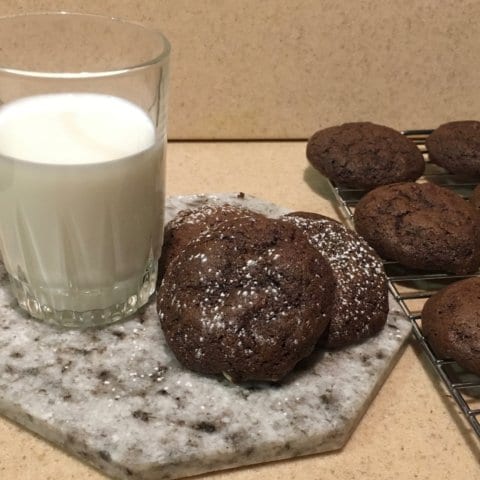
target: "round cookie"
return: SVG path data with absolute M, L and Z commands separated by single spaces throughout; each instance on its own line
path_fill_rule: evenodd
M 425 141 L 430 161 L 444 168 L 451 173 L 480 176 L 480 122 L 476 121 L 457 121 L 443 124 L 434 131 Z
M 422 153 L 411 140 L 391 128 L 367 122 L 355 122 L 327 128 L 316 132 L 308 141 L 306 153 L 311 165 L 338 185 L 368 190 L 381 185 L 404 181 L 415 180 L 423 174 L 425 165 Z
M 478 209 L 480 209 L 480 185 L 477 185 L 473 191 L 473 192 L 469 200 L 473 205 L 475 207 Z
M 334 297 L 332 305 L 330 324 L 319 341 L 319 345 L 326 348 L 335 348 L 344 347 L 361 341 L 378 333 L 383 327 L 386 321 L 388 313 L 388 288 L 382 262 L 374 251 L 361 237 L 338 222 L 327 217 L 314 213 L 294 212 L 285 216 L 284 219 L 291 222 L 303 231 L 313 246 L 324 255 L 331 266 L 335 282 Z
M 159 290 L 157 306 L 166 340 L 178 360 L 187 367 L 195 371 L 210 374 L 222 373 L 234 382 L 250 380 L 278 381 L 294 368 L 297 362 L 311 353 L 329 321 L 329 310 L 333 293 L 333 277 L 329 265 L 296 227 L 280 220 L 244 218 L 218 224 L 204 232 L 169 263 Z
M 424 306 L 422 313 L 422 331 L 431 347 L 438 357 L 445 359 L 452 359 L 466 369 L 480 376 L 480 277 L 473 277 L 452 284 L 444 288 L 431 297 Z
M 160 282 L 163 277 L 166 268 L 172 259 L 188 245 L 191 241 L 195 239 L 205 230 L 221 222 L 244 218 L 265 218 L 263 215 L 244 208 L 224 203 L 226 204 L 207 204 L 195 209 L 182 210 L 165 226 L 162 253 L 159 262 L 158 277 Z
M 460 274 L 474 273 L 480 265 L 480 213 L 468 202 L 452 191 L 430 183 L 400 183 L 377 188 L 364 196 L 356 206 L 354 217 L 356 230 L 383 258 L 394 260 L 407 267 L 435 271 L 444 271 Z

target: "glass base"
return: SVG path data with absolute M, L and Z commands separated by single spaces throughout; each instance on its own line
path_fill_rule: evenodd
M 79 329 L 104 326 L 121 320 L 132 315 L 140 308 L 147 303 L 151 296 L 155 291 L 157 276 L 157 261 L 152 261 L 148 265 L 140 282 L 135 282 L 137 287 L 129 290 L 125 301 L 118 302 L 106 308 L 91 309 L 80 311 L 54 308 L 50 302 L 44 300 L 50 296 L 46 294 L 40 295 L 34 293 L 34 289 L 27 283 L 16 278 L 9 274 L 11 287 L 20 307 L 24 309 L 33 317 L 58 327 Z M 56 291 L 49 297 L 58 300 L 59 296 L 63 294 L 63 299 L 68 299 L 72 296 L 81 297 L 86 297 L 94 295 L 92 291 L 78 292 L 60 292 Z

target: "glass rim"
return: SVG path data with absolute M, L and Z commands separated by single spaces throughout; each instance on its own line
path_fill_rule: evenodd
M 0 73 L 5 73 L 19 76 L 55 79 L 75 79 L 98 78 L 121 75 L 146 68 L 162 62 L 168 58 L 171 50 L 171 44 L 165 36 L 160 30 L 146 26 L 136 22 L 112 16 L 65 11 L 40 11 L 9 15 L 0 16 L 0 28 L 2 22 L 6 20 L 33 17 L 50 16 L 62 16 L 92 18 L 100 19 L 132 26 L 155 35 L 164 44 L 159 54 L 149 60 L 139 63 L 118 68 L 107 69 L 99 71 L 65 72 L 33 70 L 21 69 L 0 65 Z

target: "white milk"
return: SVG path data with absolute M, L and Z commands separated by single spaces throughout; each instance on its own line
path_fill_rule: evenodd
M 74 93 L 34 96 L 11 102 L 0 107 L 0 248 L 7 271 L 15 280 L 28 284 L 31 292 L 40 302 L 58 310 L 82 311 L 106 308 L 125 301 L 140 289 L 147 264 L 154 264 L 160 252 L 163 220 L 164 184 L 164 137 L 155 139 L 155 128 L 149 117 L 140 108 L 120 98 L 98 94 Z

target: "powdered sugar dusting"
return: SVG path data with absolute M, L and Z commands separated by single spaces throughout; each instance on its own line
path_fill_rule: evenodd
M 332 219 L 320 216 L 314 218 L 304 217 L 297 215 L 283 217 L 304 231 L 312 245 L 326 256 L 334 273 L 336 284 L 336 298 L 333 308 L 331 325 L 325 342 L 327 346 L 337 347 L 342 345 L 346 339 L 355 342 L 378 332 L 385 322 L 388 310 L 387 293 L 387 282 L 382 262 L 370 246 L 358 235 Z

